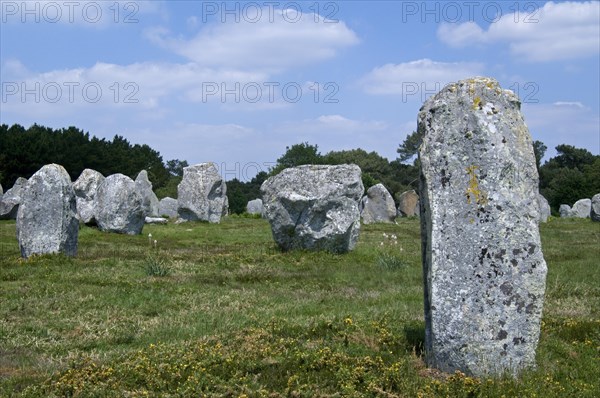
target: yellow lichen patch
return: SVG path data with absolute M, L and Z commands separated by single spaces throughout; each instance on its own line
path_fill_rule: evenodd
M 474 98 L 473 105 L 473 109 L 478 109 L 481 103 L 481 98 L 478 96 Z
M 467 204 L 475 203 L 481 205 L 485 205 L 487 202 L 486 193 L 480 189 L 478 180 L 475 172 L 480 168 L 474 165 L 470 165 L 466 170 L 469 177 L 469 184 L 466 190 L 465 194 L 467 198 Z

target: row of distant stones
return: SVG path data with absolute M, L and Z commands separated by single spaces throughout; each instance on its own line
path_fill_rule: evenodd
M 502 90 L 495 79 L 478 77 L 449 84 L 423 104 L 418 116 L 418 131 L 424 135 L 420 151 L 420 194 L 411 195 L 409 208 L 414 209 L 418 204 L 421 226 L 425 319 L 425 357 L 428 365 L 447 372 L 461 371 L 474 376 L 517 374 L 523 369 L 535 366 L 535 352 L 539 338 L 547 268 L 542 252 L 538 224 L 549 216 L 548 202 L 538 193 L 539 182 L 531 138 L 520 110 L 520 101 L 511 90 Z M 388 192 L 379 185 L 369 189 L 365 198 L 360 169 L 357 165 L 306 165 L 287 169 L 265 181 L 261 187 L 262 203 L 253 200 L 248 206 L 258 209 L 269 220 L 274 240 L 284 250 L 296 249 L 321 250 L 343 253 L 353 249 L 358 239 L 361 213 L 364 221 L 379 221 L 379 215 L 390 221 L 397 212 Z M 155 215 L 156 201 L 146 174 L 142 172 L 135 181 L 119 174 L 104 178 L 92 171 L 84 173 L 73 185 L 61 165 L 46 165 L 24 183 L 17 215 L 17 233 L 22 255 L 60 251 L 71 254 L 76 252 L 78 221 L 76 211 L 84 221 L 94 219 L 102 230 L 139 234 L 144 221 L 143 215 Z M 211 162 L 185 168 L 182 181 L 178 188 L 177 215 L 181 221 L 203 220 L 216 223 L 227 212 L 226 185 Z M 600 222 L 600 195 L 595 195 L 581 213 L 579 201 L 565 215 L 579 214 Z M 87 213 L 78 202 L 89 201 Z

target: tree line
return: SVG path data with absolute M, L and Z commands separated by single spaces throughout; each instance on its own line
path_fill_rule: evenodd
M 10 188 L 18 177 L 28 178 L 45 164 L 52 163 L 62 164 L 74 181 L 85 168 L 91 168 L 107 176 L 119 172 L 135 179 L 141 169 L 146 169 L 158 197 L 177 197 L 177 188 L 188 162 L 177 159 L 164 161 L 159 152 L 146 145 L 132 144 L 122 136 L 116 135 L 112 140 L 100 139 L 75 127 L 71 127 L 55 130 L 35 124 L 27 129 L 17 124 L 10 126 L 3 124 L 0 128 L 0 182 L 5 189 Z M 289 146 L 268 172 L 261 172 L 249 181 L 231 180 L 226 183 L 230 212 L 244 213 L 247 202 L 260 197 L 260 186 L 268 178 L 286 168 L 307 164 L 340 164 L 353 163 L 361 167 L 364 189 L 381 182 L 396 200 L 402 192 L 412 189 L 418 189 L 419 165 L 417 154 L 422 138 L 418 132 L 412 132 L 397 148 L 398 157 L 391 161 L 375 152 L 368 152 L 362 149 L 331 151 L 324 154 L 320 153 L 318 146 L 305 142 Z M 533 147 L 540 178 L 540 191 L 548 200 L 553 211 L 557 214 L 560 204 L 572 204 L 581 198 L 589 198 L 600 192 L 600 156 L 592 154 L 588 150 L 564 144 L 556 147 L 557 155 L 541 164 L 547 148 L 541 141 L 534 141 Z

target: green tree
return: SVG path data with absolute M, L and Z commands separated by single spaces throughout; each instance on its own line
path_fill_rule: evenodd
M 405 162 L 410 160 L 417 156 L 419 148 L 422 142 L 423 135 L 422 132 L 414 131 L 408 135 L 401 145 L 397 148 L 398 158 L 400 162 Z
M 173 176 L 183 177 L 183 170 L 184 168 L 189 166 L 188 162 L 185 160 L 181 161 L 178 159 L 174 159 L 166 162 L 166 168 L 169 173 Z
M 533 143 L 533 148 L 535 156 L 537 169 L 539 170 L 541 165 L 541 160 L 544 156 L 546 152 L 547 148 L 547 147 L 542 141 L 536 140 Z
M 290 147 L 286 147 L 286 152 L 281 157 L 277 159 L 276 165 L 270 170 L 270 175 L 275 175 L 282 171 L 283 169 L 308 164 L 322 164 L 322 155 L 319 153 L 317 145 L 311 145 L 307 142 L 298 144 L 295 144 Z

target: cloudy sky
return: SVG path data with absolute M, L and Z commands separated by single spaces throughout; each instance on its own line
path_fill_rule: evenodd
M 192 163 L 215 161 L 227 177 L 250 178 L 259 170 L 266 170 L 290 145 L 306 141 L 318 145 L 321 152 L 357 148 L 378 152 L 391 160 L 396 157 L 396 148 L 416 127 L 416 115 L 423 101 L 450 82 L 477 75 L 492 76 L 521 97 L 524 115 L 533 137 L 546 143 L 551 157 L 555 146 L 564 143 L 586 148 L 597 155 L 600 151 L 599 81 L 600 71 L 600 2 L 524 2 L 320 1 L 213 2 L 209 1 L 0 1 L 0 78 L 1 82 L 0 123 L 28 125 L 36 123 L 55 128 L 75 126 L 100 137 L 124 136 L 133 143 L 146 143 L 161 152 L 165 160 L 177 158 Z

